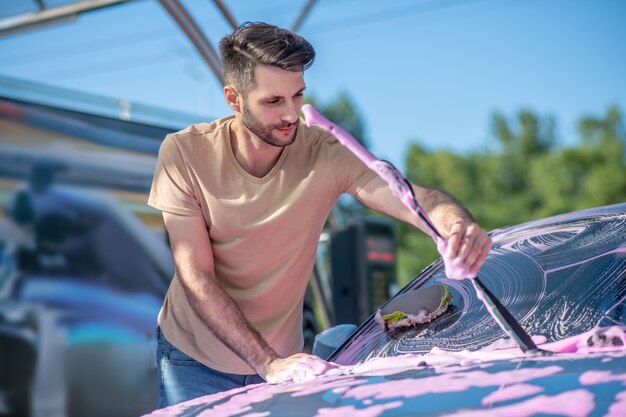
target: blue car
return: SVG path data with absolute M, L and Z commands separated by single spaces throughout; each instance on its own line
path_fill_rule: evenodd
M 173 265 L 167 245 L 107 191 L 78 189 L 64 186 L 59 188 L 59 195 L 65 197 L 63 209 L 46 214 L 34 227 L 34 245 L 21 244 L 19 239 L 0 240 L 0 415 L 15 417 L 55 416 L 64 417 L 134 417 L 153 409 L 156 403 L 155 329 L 162 300 L 173 272 Z M 3 224 L 7 230 L 18 231 L 5 220 Z
M 492 231 L 494 246 L 479 275 L 481 280 L 513 315 L 538 346 L 550 354 L 524 354 L 503 332 L 477 297 L 470 281 L 447 280 L 441 260 L 437 261 L 416 277 L 396 296 L 433 285 L 445 285 L 452 294 L 452 300 L 444 314 L 430 322 L 386 331 L 372 316 L 349 336 L 328 359 L 338 365 L 324 376 L 296 383 L 261 384 L 203 397 L 153 412 L 149 416 L 368 416 L 612 416 L 626 416 L 626 358 L 624 316 L 626 297 L 626 203 L 557 216 Z

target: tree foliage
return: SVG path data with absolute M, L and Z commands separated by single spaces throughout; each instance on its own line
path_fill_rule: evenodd
M 405 173 L 412 182 L 445 190 L 457 198 L 473 213 L 479 224 L 489 230 L 555 214 L 626 201 L 626 135 L 621 109 L 611 106 L 603 116 L 584 116 L 578 123 L 578 143 L 574 146 L 558 148 L 555 133 L 555 121 L 550 117 L 542 117 L 526 109 L 520 111 L 513 120 L 499 113 L 493 115 L 491 121 L 492 135 L 498 146 L 496 151 L 460 155 L 447 151 L 429 151 L 414 142 L 406 155 Z M 438 256 L 429 237 L 417 234 L 410 226 L 397 222 L 400 252 L 399 276 L 401 283 L 406 282 Z
M 460 154 L 443 150 L 431 151 L 415 142 L 411 144 L 405 156 L 405 174 L 411 182 L 445 190 L 469 209 L 482 227 L 489 230 L 561 213 L 626 201 L 626 134 L 622 110 L 612 105 L 604 114 L 583 116 L 577 123 L 577 139 L 574 146 L 558 146 L 556 135 L 556 121 L 552 117 L 539 115 L 528 109 L 521 109 L 513 118 L 497 112 L 491 116 L 490 127 L 494 146 L 492 150 L 478 153 Z M 404 284 L 439 256 L 430 237 L 416 231 L 413 227 L 398 221 L 396 225 L 399 249 L 398 284 Z M 365 122 L 349 95 L 343 91 L 332 102 L 320 103 L 314 97 L 308 100 L 330 119 L 348 131 L 358 140 L 367 146 Z M 338 205 L 348 217 L 362 213 L 362 209 L 351 200 Z

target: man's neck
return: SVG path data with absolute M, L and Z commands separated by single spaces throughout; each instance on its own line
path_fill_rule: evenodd
M 234 155 L 237 161 L 244 170 L 250 174 L 258 178 L 262 178 L 268 174 L 274 167 L 281 155 L 283 148 L 270 145 L 265 142 L 252 133 L 236 118 L 231 125 L 231 131 L 230 140 Z

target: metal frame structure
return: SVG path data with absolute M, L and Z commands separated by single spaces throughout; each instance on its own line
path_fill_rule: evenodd
M 132 0 L 85 0 L 65 5 L 53 7 L 48 7 L 43 0 L 36 0 L 39 10 L 35 12 L 29 12 L 0 19 L 0 36 L 5 36 L 24 31 L 33 30 L 47 25 L 60 23 L 76 19 L 82 13 L 91 11 L 127 2 Z
M 36 29 L 47 25 L 60 23 L 76 19 L 80 14 L 111 6 L 122 4 L 134 0 L 84 0 L 61 6 L 49 7 L 45 4 L 45 0 L 36 0 L 39 11 L 25 13 L 0 19 L 0 37 L 9 35 L 24 31 Z M 185 35 L 193 45 L 201 57 L 209 67 L 219 82 L 223 85 L 224 83 L 218 54 L 208 38 L 197 23 L 186 9 L 180 0 L 157 0 L 182 30 Z M 219 11 L 233 29 L 237 28 L 239 24 L 222 0 L 212 0 Z M 316 0 L 307 0 L 303 8 L 295 20 L 291 28 L 292 32 L 298 31 L 314 4 Z

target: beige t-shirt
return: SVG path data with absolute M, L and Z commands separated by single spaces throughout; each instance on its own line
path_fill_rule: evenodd
M 285 148 L 273 169 L 263 178 L 254 177 L 245 171 L 236 160 L 230 143 L 230 126 L 235 117 L 231 116 L 206 124 L 196 124 L 166 137 L 161 146 L 148 204 L 160 210 L 181 215 L 202 215 L 206 223 L 213 251 L 216 279 L 236 303 L 245 317 L 279 355 L 286 356 L 299 352 L 303 347 L 302 324 L 303 296 L 314 265 L 318 240 L 327 216 L 340 194 L 346 192 L 354 195 L 376 175 L 331 136 L 318 127 L 309 128 L 301 124 L 295 142 Z M 176 347 L 205 365 L 223 372 L 249 374 L 256 372 L 215 337 L 193 310 L 186 297 L 179 279 L 174 275 L 159 315 L 159 324 L 166 338 Z

